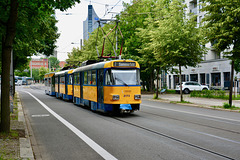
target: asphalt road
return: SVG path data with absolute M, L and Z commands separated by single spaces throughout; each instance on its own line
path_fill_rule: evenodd
M 74 159 L 88 160 L 105 159 L 138 160 L 162 160 L 160 159 L 170 160 L 207 159 L 211 160 L 228 159 L 240 159 L 240 113 L 227 112 L 187 106 L 150 101 L 143 96 L 143 100 L 140 111 L 134 113 L 130 115 L 129 114 L 114 116 L 93 112 L 89 109 L 66 102 L 44 94 L 44 92 L 41 88 L 33 86 L 29 87 L 16 87 L 20 95 L 25 112 L 30 122 L 36 142 L 38 147 L 39 157 L 45 160 Z

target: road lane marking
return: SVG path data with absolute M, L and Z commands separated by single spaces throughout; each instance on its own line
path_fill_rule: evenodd
M 192 130 L 187 128 L 183 128 L 183 129 L 196 133 L 208 136 L 223 140 L 230 142 L 235 143 L 239 145 L 240 145 L 240 142 L 238 141 L 236 141 L 229 139 L 217 136 L 203 132 Z
M 33 115 L 30 117 L 49 117 L 51 115 L 47 114 L 43 114 L 39 115 Z
M 240 122 L 240 120 L 233 119 L 221 117 L 208 115 L 196 113 L 193 112 L 183 111 L 173 109 L 158 107 L 151 106 L 149 105 L 142 104 L 140 105 L 146 106 L 151 108 L 162 109 L 172 111 L 184 113 L 195 115 L 207 117 L 220 119 L 225 120 L 233 121 L 236 122 Z M 236 125 L 238 125 L 237 123 Z
M 74 126 L 60 116 L 41 101 L 29 92 L 25 91 L 27 93 L 40 103 L 45 109 L 61 122 L 73 132 L 86 143 L 101 156 L 105 159 L 108 160 L 117 160 L 117 158 L 116 158 L 99 145 L 82 132 L 79 130 Z

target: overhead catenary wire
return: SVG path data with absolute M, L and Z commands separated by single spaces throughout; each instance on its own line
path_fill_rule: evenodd
M 110 14 L 113 9 L 118 6 L 124 6 L 122 5 L 117 5 L 123 0 L 119 0 L 116 4 L 112 5 L 108 5 L 111 6 L 112 6 L 109 11 L 104 14 L 101 19 L 105 17 L 109 14 Z M 72 51 L 61 52 L 63 51 L 70 46 L 71 46 L 71 43 L 63 47 L 64 48 L 59 50 L 62 50 L 57 52 L 62 53 L 68 53 Z M 81 37 L 87 33 L 88 33 L 87 29 L 86 28 L 83 32 L 83 33 L 80 34 L 80 38 Z M 106 4 L 93 1 L 90 2 L 93 3 L 101 5 L 106 5 Z M 97 27 L 95 26 L 99 24 L 97 22 L 96 21 L 93 25 L 93 27 Z M 67 14 L 65 15 L 74 15 L 71 13 Z M 78 38 L 78 39 L 74 41 L 72 42 L 76 42 L 80 39 Z M 83 0 L 89 2 L 91 1 L 89 0 Z

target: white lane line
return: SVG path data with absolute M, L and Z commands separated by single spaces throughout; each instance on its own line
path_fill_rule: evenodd
M 240 120 L 226 118 L 222 117 L 214 116 L 204 114 L 194 113 L 195 112 L 182 111 L 173 109 L 158 107 L 151 106 L 149 105 L 141 104 L 142 106 L 146 106 L 151 108 L 162 109 L 172 111 L 184 113 L 195 115 L 207 117 L 220 119 L 225 120 L 233 121 L 236 122 L 240 122 Z
M 240 144 L 240 142 L 238 141 L 236 141 L 229 139 L 221 137 L 206 133 L 202 132 L 189 129 L 185 128 L 183 128 L 183 129 L 196 133 L 208 136 L 212 137 L 226 141 L 238 144 L 239 146 Z
M 56 113 L 52 110 L 46 105 L 33 95 L 30 93 L 26 91 L 26 93 L 27 93 L 33 97 L 36 100 L 49 112 L 56 118 L 61 122 L 73 132 L 86 143 L 101 156 L 105 159 L 108 160 L 117 160 L 117 158 L 116 158 L 100 146 L 87 136 L 82 132 L 75 127 L 71 124 Z
M 32 117 L 49 117 L 51 115 L 47 114 L 42 114 L 38 115 L 32 115 Z

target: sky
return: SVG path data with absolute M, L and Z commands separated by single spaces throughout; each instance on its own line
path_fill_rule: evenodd
M 123 9 L 123 5 L 122 4 L 123 2 L 128 3 L 132 0 L 93 0 L 90 2 L 90 0 L 81 0 L 81 3 L 77 4 L 70 9 L 64 12 L 57 10 L 55 16 L 58 21 L 57 25 L 58 29 L 58 33 L 60 33 L 60 36 L 57 41 L 56 46 L 57 44 L 57 49 L 56 49 L 58 54 L 57 57 L 60 61 L 64 61 L 68 58 L 67 56 L 67 52 L 71 52 L 73 47 L 78 48 L 76 47 L 80 47 L 80 39 L 83 39 L 83 21 L 85 21 L 87 17 L 88 12 L 87 14 L 88 5 L 91 3 L 98 17 L 108 19 L 113 17 Z

